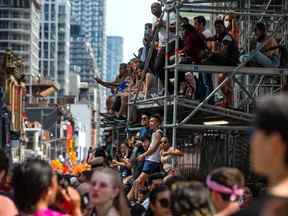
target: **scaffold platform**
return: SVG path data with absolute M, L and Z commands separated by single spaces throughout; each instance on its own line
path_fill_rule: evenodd
M 226 74 L 233 73 L 235 67 L 231 66 L 202 65 L 188 64 L 177 64 L 173 65 L 170 65 L 166 68 L 171 70 L 176 69 L 180 72 L 197 72 L 222 73 Z M 274 76 L 287 75 L 288 73 L 288 67 L 271 68 L 263 67 L 241 67 L 237 72 L 238 75 L 242 74 L 245 75 L 257 75 Z
M 175 62 L 172 66 L 168 56 L 171 51 L 166 45 L 165 56 L 165 72 L 164 95 L 138 100 L 134 93 L 129 96 L 128 117 L 130 108 L 137 110 L 137 114 L 146 113 L 151 114 L 160 113 L 163 118 L 162 126 L 173 147 L 181 149 L 185 154 L 183 158 L 178 160 L 177 167 L 182 170 L 182 175 L 200 173 L 204 175 L 216 167 L 223 166 L 232 166 L 240 168 L 245 174 L 249 174 L 249 140 L 251 136 L 255 98 L 259 96 L 278 93 L 283 90 L 288 78 L 288 67 L 269 68 L 265 67 L 247 67 L 246 62 L 234 67 L 230 66 L 181 64 L 180 56 L 178 56 L 180 32 L 180 17 L 199 15 L 209 16 L 209 23 L 211 28 L 218 15 L 236 15 L 239 22 L 239 28 L 241 29 L 240 44 L 242 51 L 251 55 L 251 40 L 255 23 L 263 20 L 272 23 L 270 33 L 280 35 L 281 45 L 288 45 L 288 24 L 287 20 L 288 14 L 288 1 L 282 0 L 200 0 L 161 0 L 164 10 L 167 15 L 166 29 L 169 29 L 170 22 L 169 13 L 173 12 L 176 16 L 175 30 L 175 37 L 170 38 L 167 30 L 167 43 L 172 42 L 175 46 Z M 219 74 L 225 74 L 222 82 L 217 84 L 212 92 L 204 99 L 200 101 L 178 95 L 178 75 L 183 72 L 202 73 L 212 73 L 215 77 Z M 228 80 L 232 82 L 233 100 L 233 107 L 227 108 L 208 104 L 209 99 L 215 96 Z M 120 127 L 127 127 L 127 131 L 136 133 L 140 126 L 133 126 L 123 122 Z M 117 128 L 119 124 L 113 120 L 102 125 Z M 213 121 L 225 121 L 228 125 L 204 124 Z M 174 92 L 169 95 L 168 88 L 168 82 L 173 82 Z M 173 74 L 175 77 L 171 80 L 167 79 Z M 149 66 L 149 61 L 144 63 Z
M 253 114 L 242 111 L 226 108 L 221 107 L 213 105 L 206 104 L 198 110 L 201 112 L 191 121 L 195 123 L 200 123 L 206 120 L 212 119 L 216 117 L 225 118 L 229 119 L 231 123 L 239 123 L 244 125 L 248 125 L 253 119 Z M 149 112 L 153 113 L 158 112 L 163 113 L 165 97 L 157 97 L 149 99 L 138 101 L 136 103 L 137 110 L 140 112 Z M 176 104 L 179 108 L 179 114 L 183 117 L 191 112 L 195 108 L 199 105 L 200 101 L 192 100 L 178 95 Z M 174 103 L 173 96 L 167 96 L 168 115 L 173 111 L 173 107 Z

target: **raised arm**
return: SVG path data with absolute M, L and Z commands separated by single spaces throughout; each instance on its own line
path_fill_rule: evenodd
M 174 148 L 176 149 L 173 148 L 172 150 L 171 148 L 170 155 L 179 156 L 179 157 L 184 156 L 184 154 L 181 150 Z
M 179 157 L 184 156 L 184 154 L 181 150 L 171 147 L 170 148 L 167 152 L 165 152 L 162 154 L 163 156 L 164 157 L 169 155 L 174 156 L 181 156 Z
M 98 83 L 103 86 L 107 88 L 115 88 L 116 86 L 116 89 L 119 85 L 120 84 L 115 81 L 111 82 L 106 82 L 96 77 L 95 79 L 97 83 Z

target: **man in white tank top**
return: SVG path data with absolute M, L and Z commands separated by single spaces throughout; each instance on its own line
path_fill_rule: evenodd
M 154 174 L 152 173 L 160 172 L 161 168 L 160 146 L 160 142 L 162 137 L 163 137 L 163 133 L 160 128 L 161 120 L 160 115 L 152 115 L 149 122 L 150 127 L 153 131 L 151 141 L 148 150 L 137 158 L 137 160 L 142 161 L 144 161 L 144 165 L 142 171 L 140 175 L 137 179 L 134 184 L 133 191 L 134 189 L 134 197 L 137 197 L 139 189 L 144 186 L 145 181 L 148 179 L 149 175 Z
M 160 170 L 160 164 L 161 160 L 160 153 L 160 146 L 161 138 L 163 137 L 163 133 L 161 129 L 160 128 L 161 120 L 159 115 L 155 115 L 150 118 L 150 122 L 149 123 L 150 127 L 153 131 L 152 135 L 151 142 L 147 151 L 138 157 L 138 160 L 145 160 L 143 170 L 143 172 L 149 175 L 155 172 L 159 172 Z

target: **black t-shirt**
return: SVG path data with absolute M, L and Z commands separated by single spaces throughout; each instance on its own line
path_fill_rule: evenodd
M 249 208 L 241 210 L 241 211 L 234 215 L 235 216 L 287 216 L 288 214 L 288 197 L 279 197 L 268 194 L 265 196 L 255 201 Z

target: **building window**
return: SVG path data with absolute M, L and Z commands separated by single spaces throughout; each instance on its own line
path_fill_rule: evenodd
M 51 4 L 51 20 L 54 21 L 55 19 L 56 10 L 55 9 L 55 4 Z

